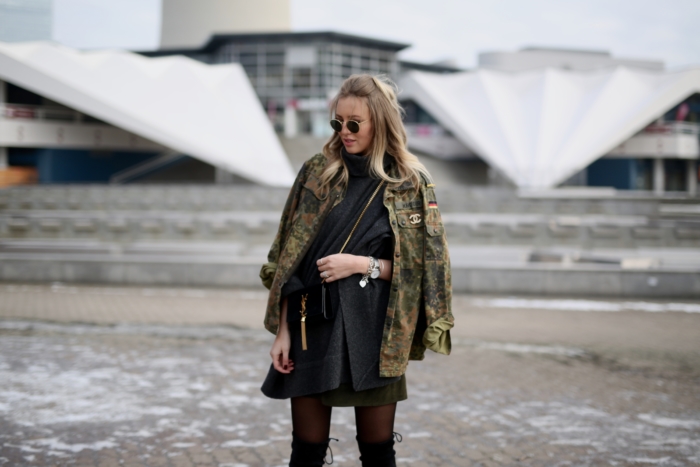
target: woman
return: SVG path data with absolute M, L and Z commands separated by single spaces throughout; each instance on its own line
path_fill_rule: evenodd
M 299 172 L 282 214 L 279 230 L 260 275 L 270 292 L 264 326 L 276 336 L 271 350 L 272 364 L 261 391 L 267 396 L 278 399 L 291 398 L 293 436 L 290 466 L 322 465 L 328 445 L 332 407 L 355 406 L 357 438 L 363 466 L 395 466 L 394 419 L 397 402 L 407 398 L 405 372 L 409 359 L 422 359 L 426 348 L 445 354 L 450 352 L 449 329 L 454 325 L 451 310 L 451 282 L 447 244 L 430 176 L 424 166 L 406 148 L 406 135 L 394 86 L 388 79 L 366 75 L 353 75 L 345 81 L 331 105 L 333 134 L 320 153 L 307 161 Z M 301 324 L 305 306 L 296 297 L 317 293 L 322 282 L 328 286 L 334 318 Z

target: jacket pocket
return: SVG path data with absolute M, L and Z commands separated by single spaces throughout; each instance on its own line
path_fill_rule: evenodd
M 396 213 L 399 228 L 401 261 L 400 264 L 402 269 L 408 269 L 421 268 L 423 260 L 424 222 L 422 211 L 400 211 Z
M 427 223 L 426 226 L 427 237 L 425 243 L 425 261 L 434 261 L 443 260 L 445 252 L 444 233 L 444 227 L 442 223 L 438 222 L 436 223 Z
M 309 224 L 318 214 L 323 201 L 319 196 L 320 181 L 316 177 L 311 175 L 308 179 L 302 186 L 299 203 L 292 219 L 292 225 L 296 224 L 301 217 L 305 223 Z

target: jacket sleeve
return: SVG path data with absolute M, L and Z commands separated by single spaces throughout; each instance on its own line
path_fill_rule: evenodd
M 283 247 L 292 225 L 292 220 L 297 207 L 304 179 L 306 164 L 304 164 L 300 170 L 292 187 L 288 196 L 280 221 L 278 231 L 270 249 L 267 259 L 268 261 L 262 267 L 259 275 L 263 284 L 267 289 L 271 288 L 277 268 L 278 260 Z
M 422 287 L 425 315 L 427 328 L 423 335 L 423 344 L 429 349 L 442 354 L 449 354 L 451 350 L 450 330 L 454 325 L 454 319 L 451 309 L 452 290 L 450 261 L 446 236 L 432 185 L 423 186 L 423 198 L 425 226 L 424 260 L 424 270 Z

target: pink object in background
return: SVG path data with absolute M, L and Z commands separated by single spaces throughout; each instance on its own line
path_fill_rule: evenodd
M 678 121 L 684 121 L 687 116 L 688 116 L 689 112 L 689 107 L 688 103 L 684 102 L 679 106 L 677 111 L 675 120 Z

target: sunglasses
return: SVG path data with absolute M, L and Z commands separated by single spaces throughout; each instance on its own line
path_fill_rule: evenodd
M 367 120 L 360 122 L 350 120 L 345 123 L 349 131 L 353 133 L 358 133 L 360 129 L 360 124 L 367 122 Z M 330 124 L 333 130 L 339 133 L 342 132 L 343 122 L 337 119 L 331 119 Z

